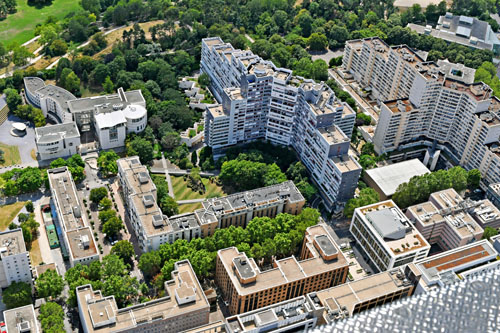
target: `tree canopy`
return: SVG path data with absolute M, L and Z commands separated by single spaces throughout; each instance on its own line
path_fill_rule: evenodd
M 62 292 L 64 285 L 63 278 L 58 274 L 56 270 L 50 269 L 43 273 L 36 279 L 35 286 L 37 292 L 39 297 L 44 298 L 49 298 L 49 297 L 53 299 L 59 297 Z
M 30 304 L 32 303 L 31 287 L 28 283 L 22 282 L 13 282 L 3 291 L 2 296 L 3 303 L 6 305 L 7 309 L 15 308 Z

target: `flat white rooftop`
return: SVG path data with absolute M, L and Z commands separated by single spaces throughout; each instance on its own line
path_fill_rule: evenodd
M 398 186 L 409 181 L 412 177 L 430 173 L 429 169 L 418 159 L 413 159 L 411 160 L 405 161 L 378 168 L 370 169 L 365 171 L 368 177 L 372 179 L 384 194 L 386 197 L 390 197 L 395 193 Z

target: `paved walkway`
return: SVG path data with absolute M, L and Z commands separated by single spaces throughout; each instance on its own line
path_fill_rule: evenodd
M 181 205 L 182 204 L 187 204 L 203 202 L 203 201 L 208 200 L 205 198 L 201 198 L 197 199 L 181 200 L 177 201 L 177 204 Z
M 189 170 L 186 170 L 171 168 L 150 167 L 150 172 L 154 174 L 161 174 L 165 172 L 166 172 L 170 173 L 168 175 L 179 176 L 191 173 L 190 172 Z M 221 171 L 215 170 L 217 171 L 202 171 L 200 172 L 200 176 L 205 177 L 218 176 L 220 172 Z
M 35 161 L 31 156 L 31 152 L 35 147 L 35 133 L 34 129 L 33 124 L 25 121 L 9 113 L 7 120 L 2 124 L 0 126 L 0 142 L 7 145 L 12 145 L 18 147 L 21 159 L 21 164 L 32 165 Z M 14 122 L 20 122 L 28 124 L 27 129 L 27 134 L 23 137 L 15 137 L 10 134 L 11 129 Z M 6 168 L 0 168 L 1 173 Z
M 169 173 L 166 160 L 163 153 L 162 154 L 162 158 L 163 172 L 164 170 L 166 180 L 168 184 L 169 196 L 173 198 L 175 197 L 171 179 Z
M 43 263 L 53 263 L 54 261 L 52 255 L 50 246 L 48 240 L 44 223 L 43 218 L 41 212 L 41 206 L 38 205 L 34 206 L 35 212 L 35 220 L 40 224 L 38 228 L 38 243 Z

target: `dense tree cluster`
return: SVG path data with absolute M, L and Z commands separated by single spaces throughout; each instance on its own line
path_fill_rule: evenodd
M 97 160 L 97 164 L 102 175 L 106 177 L 115 176 L 118 172 L 118 166 L 116 162 L 120 157 L 112 150 L 106 151 L 105 152 L 104 150 L 99 152 L 99 156 Z
M 108 196 L 108 192 L 106 188 L 107 187 L 97 187 L 99 188 L 95 188 L 91 189 L 89 198 L 91 202 L 97 205 L 98 204 L 105 198 Z
M 423 202 L 428 200 L 429 196 L 434 192 L 450 188 L 454 188 L 458 192 L 465 190 L 467 188 L 473 189 L 478 187 L 481 177 L 480 173 L 476 168 L 469 171 L 457 166 L 447 170 L 439 170 L 434 172 L 411 178 L 409 182 L 400 184 L 392 198 L 400 208 L 406 208 L 409 206 Z
M 2 300 L 6 307 L 9 309 L 15 308 L 27 305 L 32 303 L 31 287 L 28 283 L 22 282 L 12 282 L 2 293 Z
M 379 194 L 372 188 L 368 187 L 361 189 L 359 195 L 355 197 L 348 200 L 344 209 L 344 214 L 347 218 L 351 218 L 356 208 L 365 206 L 380 201 Z
M 55 160 L 50 163 L 50 168 L 67 167 L 71 174 L 75 183 L 81 183 L 85 178 L 85 170 L 84 172 L 85 163 L 79 154 L 75 154 L 67 159 L 59 158 Z
M 76 287 L 87 284 L 91 284 L 95 290 L 101 290 L 104 296 L 114 295 L 119 307 L 122 307 L 132 303 L 136 300 L 138 295 L 139 283 L 136 278 L 129 276 L 130 266 L 123 261 L 120 257 L 114 254 L 110 254 L 102 258 L 102 261 L 95 261 L 88 265 L 84 265 L 78 264 L 66 271 L 65 280 L 69 287 L 69 291 L 68 304 L 73 307 L 76 306 L 76 296 L 75 291 Z
M 114 254 L 121 258 L 124 262 L 128 264 L 132 264 L 132 258 L 134 257 L 135 253 L 132 243 L 126 240 L 120 240 L 113 246 L 111 250 L 111 254 Z
M 35 214 L 33 213 L 25 214 L 21 212 L 18 216 L 19 226 L 13 222 L 9 225 L 9 230 L 13 230 L 16 229 L 21 228 L 23 235 L 23 239 L 28 249 L 31 249 L 31 244 L 33 240 L 37 238 L 38 232 L 39 223 L 35 219 Z
M 34 167 L 27 167 L 22 169 L 18 168 L 11 169 L 0 175 L 0 176 L 5 182 L 3 186 L 3 194 L 6 196 L 15 196 L 20 194 L 29 193 L 39 190 L 45 183 L 44 180 L 48 179 L 46 173 L 39 169 Z
M 224 186 L 228 186 L 238 190 L 249 190 L 261 187 L 277 184 L 287 180 L 286 176 L 275 163 L 271 164 L 266 164 L 261 162 L 257 162 L 245 159 L 244 155 L 240 155 L 237 159 L 225 162 L 222 164 L 221 171 L 219 175 L 220 180 Z
M 16 7 L 17 3 L 16 0 L 0 0 L 0 19 L 2 19 L 6 18 L 8 14 L 11 14 L 16 12 Z
M 124 228 L 123 222 L 120 215 L 118 216 L 116 211 L 112 209 L 108 209 L 106 210 L 101 210 L 98 216 L 102 226 L 102 232 L 108 237 L 113 237 L 117 236 L 120 230 Z
M 500 97 L 500 79 L 496 74 L 497 70 L 496 66 L 492 63 L 488 61 L 482 63 L 480 67 L 476 70 L 475 77 L 475 82 L 483 82 L 489 85 L 493 92 L 495 96 Z
M 63 278 L 58 274 L 56 270 L 49 269 L 43 273 L 36 279 L 35 286 L 38 297 L 43 298 L 50 298 L 54 299 L 60 296 L 63 290 L 64 286 Z
M 40 306 L 38 319 L 41 325 L 42 331 L 45 333 L 59 333 L 65 331 L 64 322 L 64 311 L 61 305 L 54 302 L 48 302 Z
M 177 202 L 171 197 L 169 195 L 168 185 L 166 180 L 164 176 L 153 175 L 152 179 L 156 186 L 157 190 L 157 201 L 164 215 L 170 216 L 177 215 L 179 211 Z
M 177 240 L 172 244 L 163 244 L 157 251 L 153 251 L 142 254 L 139 261 L 139 267 L 147 278 L 160 289 L 164 281 L 169 280 L 176 261 L 188 259 L 199 278 L 213 276 L 215 268 L 215 260 L 218 250 L 234 246 L 251 257 L 258 259 L 264 258 L 268 263 L 273 256 L 284 257 L 296 252 L 303 240 L 305 231 L 308 227 L 316 224 L 319 217 L 318 211 L 310 208 L 305 208 L 300 215 L 279 214 L 276 218 L 261 217 L 252 219 L 245 228 L 230 226 L 229 228 L 217 229 L 212 236 L 194 239 L 189 242 L 181 239 Z

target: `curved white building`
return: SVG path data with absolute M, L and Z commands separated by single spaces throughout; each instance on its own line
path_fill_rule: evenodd
M 127 123 L 126 125 L 127 133 L 139 133 L 143 131 L 147 125 L 147 112 L 146 108 L 140 105 L 129 105 L 123 109 L 123 113 Z
M 120 87 L 115 94 L 77 99 L 73 94 L 62 88 L 52 85 L 45 85 L 44 81 L 37 77 L 25 77 L 24 81 L 26 98 L 30 104 L 41 109 L 45 117 L 49 117 L 58 124 L 72 123 L 77 130 L 79 139 L 80 133 L 94 132 L 102 149 L 110 149 L 125 146 L 125 138 L 128 133 L 140 133 L 147 127 L 147 113 L 145 100 L 140 90 L 125 91 Z M 37 135 L 36 140 L 39 154 L 42 159 L 67 156 L 75 153 L 62 144 L 64 149 L 53 147 L 45 147 L 59 135 L 59 131 L 52 133 L 57 127 L 51 127 Z M 60 137 L 57 141 L 62 142 L 64 138 Z

